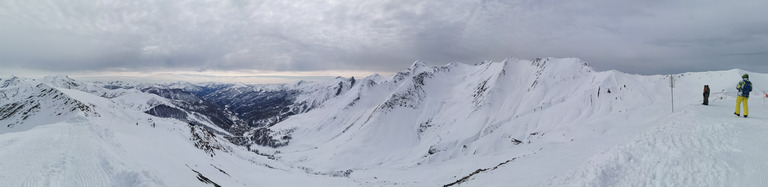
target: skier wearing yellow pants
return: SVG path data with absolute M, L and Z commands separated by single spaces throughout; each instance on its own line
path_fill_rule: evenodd
M 748 74 L 745 74 L 742 76 L 743 80 L 738 83 L 737 88 L 738 92 L 737 103 L 734 114 L 737 116 L 740 116 L 740 106 L 743 101 L 744 104 L 744 115 L 745 119 L 747 117 L 749 113 L 748 106 L 748 100 L 749 94 L 752 90 L 752 85 L 750 81 L 749 82 L 749 78 Z

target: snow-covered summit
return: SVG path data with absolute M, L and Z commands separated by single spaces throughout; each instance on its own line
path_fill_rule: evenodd
M 63 88 L 70 89 L 75 88 L 81 85 L 83 85 L 82 84 L 66 75 L 50 75 L 52 76 L 47 76 L 41 79 L 41 82 L 49 84 L 53 86 Z
M 17 86 L 23 83 L 32 81 L 32 79 L 18 77 L 16 76 L 9 76 L 11 77 L 4 78 L 0 78 L 0 88 L 4 88 L 8 87 Z

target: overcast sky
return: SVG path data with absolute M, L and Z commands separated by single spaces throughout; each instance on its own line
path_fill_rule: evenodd
M 450 62 L 475 63 L 485 60 L 500 61 L 508 57 L 527 59 L 539 57 L 575 57 L 586 61 L 599 70 L 614 69 L 628 73 L 660 74 L 740 68 L 768 74 L 768 0 L 651 0 L 635 1 L 611 0 L 269 0 L 1 0 L 0 6 L 0 74 L 34 75 L 54 73 L 96 77 L 159 77 L 185 79 L 192 77 L 222 81 L 230 79 L 275 82 L 311 77 L 365 75 L 375 72 L 383 73 L 401 71 L 417 60 L 433 65 L 442 65 Z

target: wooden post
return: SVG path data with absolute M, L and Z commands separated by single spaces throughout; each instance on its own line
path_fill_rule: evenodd
M 672 112 L 674 112 L 674 90 L 673 92 L 674 88 L 674 78 L 672 74 L 670 74 L 670 86 L 671 90 L 672 102 Z

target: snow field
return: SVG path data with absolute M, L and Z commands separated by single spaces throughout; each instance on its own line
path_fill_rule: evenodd
M 737 117 L 731 114 L 735 103 L 733 99 L 713 103 L 709 106 L 693 105 L 687 106 L 680 111 L 659 121 L 660 125 L 641 134 L 629 142 L 597 155 L 579 169 L 562 178 L 557 178 L 542 186 L 713 186 L 762 186 L 768 184 L 765 175 L 768 170 L 768 164 L 765 160 L 765 156 L 768 151 L 768 119 L 763 116 L 754 116 L 750 118 Z M 760 104 L 749 106 L 756 111 L 768 111 L 768 106 Z
M 205 141 L 224 147 L 209 153 L 195 147 L 194 134 L 185 122 L 146 115 L 143 111 L 159 104 L 173 105 L 162 97 L 129 90 L 103 90 L 90 84 L 76 86 L 66 77 L 52 77 L 45 80 L 65 96 L 92 107 L 96 115 L 76 110 L 61 116 L 56 115 L 63 102 L 39 95 L 33 84 L 0 88 L 0 105 L 21 101 L 29 95 L 47 104 L 25 123 L 0 130 L 0 186 L 212 186 L 203 182 L 203 178 L 223 186 L 438 186 L 449 184 L 464 186 L 765 186 L 768 163 L 765 158 L 768 128 L 768 107 L 758 95 L 768 88 L 768 75 L 750 73 L 755 87 L 750 103 L 750 119 L 733 116 L 735 84 L 746 71 L 738 70 L 676 74 L 675 112 L 671 112 L 671 98 L 667 75 L 642 76 L 612 71 L 597 72 L 577 59 L 517 60 L 469 65 L 453 63 L 440 67 L 430 67 L 418 62 L 406 71 L 387 78 L 376 75 L 357 80 L 353 87 L 349 82 L 331 82 L 327 85 L 298 83 L 291 86 L 313 91 L 299 99 L 318 107 L 308 112 L 293 116 L 274 126 L 272 130 L 292 136 L 289 146 L 274 148 L 251 146 L 260 152 L 274 156 L 273 160 L 238 147 L 217 136 Z M 706 83 L 713 89 L 709 107 L 701 105 L 701 89 Z M 23 121 L 21 116 L 14 116 L 0 122 Z M 272 85 L 262 89 L 281 89 L 287 86 Z M 338 84 L 346 89 L 327 90 Z M 22 92 L 20 97 L 8 96 Z
M 687 107 L 700 107 L 702 85 L 709 84 L 712 90 L 711 104 L 729 102 L 734 98 L 722 97 L 735 91 L 735 85 L 745 71 L 737 70 L 676 74 L 675 101 L 676 112 L 672 112 L 668 75 L 640 76 L 613 71 L 597 72 L 575 59 L 544 59 L 531 61 L 520 60 L 474 65 L 451 64 L 431 70 L 417 63 L 404 74 L 415 77 L 412 82 L 397 77 L 376 83 L 377 92 L 395 92 L 385 98 L 375 94 L 371 98 L 363 88 L 357 105 L 347 108 L 348 101 L 331 100 L 326 106 L 276 125 L 274 129 L 295 129 L 293 144 L 279 150 L 278 158 L 290 165 L 298 165 L 320 171 L 354 170 L 350 178 L 370 184 L 381 185 L 430 186 L 449 184 L 479 170 L 483 170 L 459 185 L 474 186 L 523 186 L 547 184 L 596 186 L 631 185 L 718 185 L 731 181 L 717 179 L 694 181 L 689 177 L 698 174 L 714 177 L 723 176 L 734 167 L 723 163 L 726 156 L 703 157 L 698 160 L 687 158 L 662 162 L 658 168 L 637 169 L 633 174 L 621 174 L 624 170 L 588 163 L 606 159 L 603 155 L 619 146 L 631 146 L 635 140 L 649 138 L 659 141 L 673 141 L 646 149 L 628 148 L 618 157 L 607 162 L 625 167 L 625 160 L 638 160 L 629 150 L 660 151 L 662 155 L 675 149 L 703 152 L 709 150 L 728 154 L 732 146 L 706 143 L 720 140 L 729 134 L 706 137 L 707 133 L 724 133 L 717 129 L 728 128 L 726 123 L 710 128 L 684 130 L 674 126 L 689 123 L 686 119 L 696 117 Z M 751 73 L 756 92 L 767 89 L 764 75 Z M 604 174 L 584 174 L 574 177 L 570 173 L 590 167 L 598 168 Z M 381 109 L 393 100 L 408 100 L 407 105 Z M 669 131 L 666 136 L 637 138 L 640 134 L 659 133 L 655 131 Z M 666 167 L 674 169 L 678 166 L 683 167 L 674 174 L 653 173 Z M 430 73 L 420 87 L 418 78 L 424 71 Z M 733 110 L 733 104 L 727 104 L 722 110 Z M 708 119 L 709 113 L 699 123 L 711 123 Z M 753 105 L 760 101 L 757 97 L 751 100 Z M 718 114 L 732 116 L 732 111 Z M 632 177 L 645 177 L 650 179 L 636 179 Z M 565 181 L 565 176 L 575 179 Z M 665 158 L 655 157 L 659 162 Z

